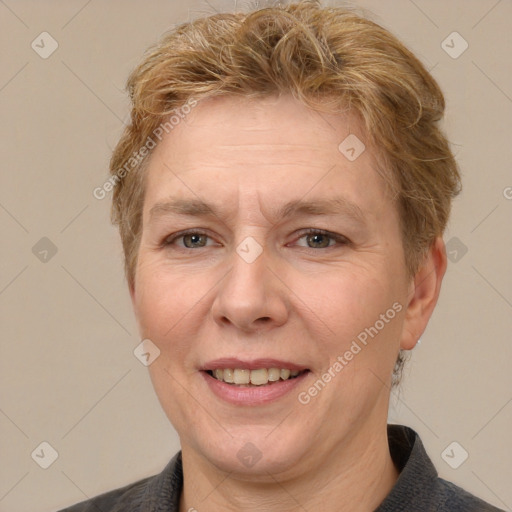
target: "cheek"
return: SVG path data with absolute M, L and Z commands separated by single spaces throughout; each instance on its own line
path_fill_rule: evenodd
M 356 358 L 361 362 L 377 358 L 385 364 L 394 359 L 401 328 L 404 308 L 402 304 L 402 293 L 396 283 L 389 279 L 383 270 L 381 276 L 367 272 L 356 271 L 340 274 L 337 278 L 321 281 L 322 285 L 316 287 L 310 286 L 307 303 L 310 324 L 317 326 L 311 330 L 320 333 L 326 333 L 322 348 L 329 353 L 329 359 L 333 361 L 351 347 L 353 341 L 358 341 L 361 348 Z
M 193 315 L 201 309 L 201 301 L 207 289 L 200 284 L 203 280 L 198 276 L 186 276 L 177 272 L 170 272 L 161 265 L 143 265 L 137 273 L 135 299 L 135 311 L 139 324 L 141 334 L 160 343 L 167 339 L 175 337 L 184 321 L 189 315 Z
M 301 293 L 302 297 L 306 297 L 308 306 L 328 326 L 333 326 L 333 330 L 337 331 L 364 323 L 378 315 L 387 303 L 393 295 L 389 285 L 384 278 L 376 277 L 366 270 L 358 268 L 340 271 L 316 280 L 307 280 Z

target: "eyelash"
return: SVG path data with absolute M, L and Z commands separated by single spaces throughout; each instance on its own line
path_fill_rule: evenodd
M 314 235 L 316 234 L 325 236 L 342 245 L 349 245 L 350 241 L 345 236 L 320 229 L 312 228 L 301 232 L 301 234 L 297 240 L 299 240 L 309 235 Z M 202 231 L 196 230 L 189 230 L 177 233 L 171 237 L 173 238 L 167 237 L 162 242 L 162 247 L 167 247 L 174 244 L 174 242 L 188 235 L 195 235 L 206 236 L 210 238 L 208 234 Z M 321 249 L 328 249 L 334 247 L 333 245 L 328 245 L 330 246 L 320 248 L 308 247 L 303 247 L 306 249 L 316 250 Z M 179 249 L 188 250 L 192 250 L 195 248 L 181 247 Z M 206 247 L 199 247 L 196 249 L 201 249 Z

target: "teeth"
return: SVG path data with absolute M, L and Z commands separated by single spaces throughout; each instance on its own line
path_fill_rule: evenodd
M 234 370 L 232 369 L 224 369 L 223 372 L 223 379 L 226 383 L 234 383 Z M 218 379 L 221 380 L 222 380 L 222 379 Z
M 257 369 L 259 370 L 254 370 L 250 371 L 250 380 L 251 384 L 256 385 L 260 385 L 267 384 L 268 382 L 268 371 L 265 369 Z
M 279 369 L 277 368 L 272 368 L 268 370 L 268 380 L 272 382 L 277 381 L 279 380 L 281 375 L 279 374 L 281 373 Z
M 234 372 L 234 383 L 237 384 L 249 384 L 250 380 L 250 375 L 251 371 L 246 369 L 235 369 Z
M 213 376 L 218 380 L 237 385 L 248 385 L 259 386 L 268 384 L 270 382 L 276 382 L 280 380 L 287 380 L 298 376 L 301 373 L 297 370 L 273 368 L 268 369 L 263 368 L 252 370 L 244 369 L 216 369 L 212 371 Z

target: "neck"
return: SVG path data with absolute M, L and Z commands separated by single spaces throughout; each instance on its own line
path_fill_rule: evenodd
M 351 439 L 314 465 L 309 465 L 300 473 L 295 472 L 292 476 L 283 474 L 271 475 L 268 471 L 265 479 L 256 482 L 237 477 L 235 473 L 223 473 L 191 450 L 183 449 L 182 453 L 184 477 L 184 486 L 180 502 L 180 512 L 212 512 L 220 510 L 249 512 L 263 510 L 270 512 L 291 512 L 309 510 L 321 510 L 325 512 L 346 512 L 353 511 L 355 502 L 359 512 L 373 512 L 389 493 L 396 482 L 398 474 L 390 456 L 386 427 L 377 432 L 358 432 L 357 439 Z

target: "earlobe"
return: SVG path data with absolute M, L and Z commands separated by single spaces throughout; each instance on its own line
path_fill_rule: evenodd
M 423 262 L 412 280 L 409 294 L 400 346 L 405 350 L 410 350 L 414 348 L 418 340 L 423 333 L 431 316 L 436 304 L 440 293 L 441 285 L 447 266 L 446 250 L 442 237 L 437 237 L 431 246 Z

